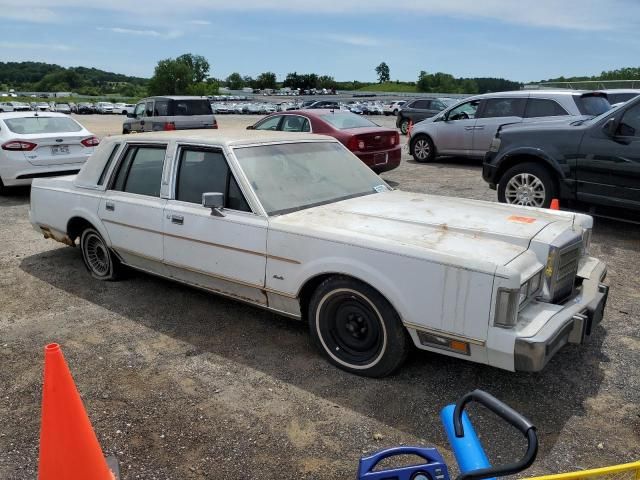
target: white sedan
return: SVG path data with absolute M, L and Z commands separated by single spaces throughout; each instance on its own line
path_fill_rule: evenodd
M 607 270 L 603 262 L 588 255 L 592 218 L 586 215 L 395 191 L 335 139 L 321 135 L 259 131 L 216 131 L 194 130 L 107 137 L 77 176 L 36 180 L 32 187 L 30 221 L 46 237 L 80 248 L 87 269 L 96 280 L 114 280 L 123 264 L 309 322 L 312 340 L 333 364 L 351 372 L 369 376 L 385 376 L 400 366 L 411 346 L 509 370 L 538 371 L 566 343 L 584 343 L 601 319 L 609 288 L 601 283 Z
M 29 185 L 34 178 L 73 174 L 77 173 L 82 165 L 93 152 L 99 141 L 93 134 L 67 115 L 51 112 L 13 112 L 9 113 L 0 113 L 0 194 L 6 186 Z

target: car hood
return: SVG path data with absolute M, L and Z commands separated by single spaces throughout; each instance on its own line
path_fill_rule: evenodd
M 435 260 L 469 269 L 494 272 L 498 265 L 505 265 L 528 249 L 531 239 L 551 223 L 564 222 L 571 229 L 575 215 L 567 212 L 560 212 L 465 199 L 396 191 L 374 194 L 307 209 L 270 219 L 270 228 L 309 236 L 417 257 Z
M 592 119 L 592 116 L 580 115 L 582 116 L 574 116 L 566 117 L 560 120 L 554 119 L 545 120 L 541 118 L 540 120 L 523 122 L 509 123 L 505 123 L 499 127 L 499 132 L 508 131 L 530 131 L 551 130 L 556 131 L 560 129 L 577 130 L 585 125 L 575 125 L 575 122 Z

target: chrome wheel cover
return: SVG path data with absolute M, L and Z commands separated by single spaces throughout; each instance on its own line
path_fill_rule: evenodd
M 526 206 L 539 207 L 543 207 L 546 197 L 546 191 L 543 182 L 536 176 L 530 173 L 519 173 L 511 178 L 508 182 L 505 188 L 505 198 L 507 203 Z
M 431 147 L 428 140 L 421 138 L 416 141 L 414 145 L 414 154 L 418 159 L 423 160 L 428 159 L 431 153 Z
M 92 271 L 98 276 L 105 276 L 109 273 L 110 267 L 110 262 L 109 253 L 101 238 L 96 233 L 89 233 L 84 240 L 84 249 L 87 262 Z

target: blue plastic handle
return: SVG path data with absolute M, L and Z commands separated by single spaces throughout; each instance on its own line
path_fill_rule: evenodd
M 446 466 L 442 457 L 435 448 L 428 448 L 413 446 L 403 446 L 382 450 L 368 457 L 364 457 L 360 459 L 358 471 L 358 480 L 380 480 L 392 478 L 399 480 L 411 480 L 415 473 L 423 471 L 432 473 L 434 468 L 440 469 L 445 479 L 449 479 Z M 398 455 L 415 455 L 424 459 L 426 463 L 419 465 L 412 465 L 374 472 L 373 470 L 378 463 L 387 458 Z
M 443 408 L 441 412 L 441 419 L 450 444 L 459 467 L 462 474 L 472 471 L 492 467 L 467 414 L 463 411 L 462 420 L 464 434 L 461 438 L 456 436 L 453 422 L 455 405 L 451 404 Z

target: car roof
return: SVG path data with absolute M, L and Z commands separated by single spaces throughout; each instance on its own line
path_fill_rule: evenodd
M 287 132 L 256 130 L 235 129 L 231 130 L 201 129 L 199 130 L 180 130 L 142 133 L 134 135 L 122 135 L 107 137 L 102 141 L 115 142 L 127 141 L 133 143 L 140 141 L 169 141 L 196 142 L 205 144 L 234 146 L 249 145 L 258 143 L 289 142 L 296 141 L 300 142 L 309 141 L 326 141 L 337 142 L 333 137 L 315 134 L 308 134 L 297 132 Z
M 597 92 L 606 93 L 606 94 L 613 93 L 611 94 L 619 93 L 623 93 L 621 94 L 628 93 L 633 93 L 640 94 L 640 89 L 604 89 L 600 90 L 597 90 Z
M 182 100 L 203 100 L 208 101 L 210 100 L 206 97 L 194 96 L 185 96 L 171 95 L 163 96 L 165 95 L 162 95 L 158 96 L 153 96 L 144 98 L 140 100 L 139 101 L 139 102 L 156 99 Z
M 8 112 L 0 113 L 0 119 L 20 118 L 25 117 L 60 117 L 71 118 L 67 115 L 62 113 L 52 112 L 41 112 L 25 111 L 20 112 Z

